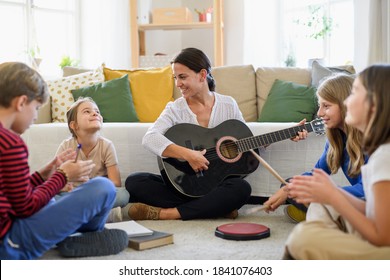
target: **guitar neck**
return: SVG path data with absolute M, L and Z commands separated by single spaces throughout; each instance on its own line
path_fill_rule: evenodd
M 246 152 L 252 149 L 255 149 L 260 147 L 269 145 L 273 143 L 281 141 L 295 137 L 297 133 L 305 129 L 308 132 L 312 132 L 313 130 L 311 123 L 305 123 L 305 124 L 273 132 L 256 136 L 241 139 L 236 141 L 238 147 L 238 151 L 242 153 L 242 152 Z

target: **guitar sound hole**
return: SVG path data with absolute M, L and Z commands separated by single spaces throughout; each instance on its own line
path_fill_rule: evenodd
M 219 149 L 222 156 L 228 159 L 233 159 L 238 156 L 239 152 L 238 153 L 238 148 L 235 142 L 231 140 L 227 140 L 220 144 L 220 146 Z

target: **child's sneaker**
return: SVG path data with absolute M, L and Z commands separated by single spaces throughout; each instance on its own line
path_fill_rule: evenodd
M 117 207 L 112 209 L 111 210 L 106 221 L 106 223 L 121 222 L 122 220 L 122 214 L 121 207 Z
M 284 208 L 285 215 L 286 215 L 289 219 L 295 223 L 298 223 L 306 220 L 306 213 L 293 205 L 289 205 Z

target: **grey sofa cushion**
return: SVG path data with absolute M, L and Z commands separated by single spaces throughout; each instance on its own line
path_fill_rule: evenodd
M 355 68 L 351 65 L 340 66 L 332 67 L 327 67 L 323 66 L 317 61 L 313 61 L 312 65 L 311 78 L 311 85 L 318 88 L 318 87 L 323 80 L 328 77 L 334 74 L 341 73 L 347 74 L 351 74 L 351 75 L 355 73 Z

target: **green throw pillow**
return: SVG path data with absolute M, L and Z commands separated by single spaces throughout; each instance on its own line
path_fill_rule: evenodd
M 95 101 L 98 106 L 104 122 L 137 122 L 139 121 L 136 113 L 132 98 L 128 77 L 128 75 L 124 75 L 123 77 L 100 83 L 90 86 L 70 91 L 76 101 L 80 96 L 85 97 L 90 97 Z
M 298 122 L 305 118 L 308 121 L 312 121 L 317 111 L 316 88 L 291 82 L 276 79 L 272 87 L 265 103 L 260 113 L 259 122 Z

